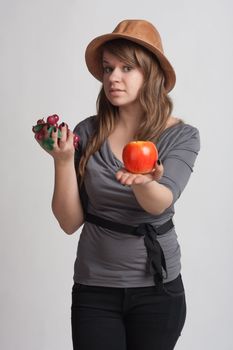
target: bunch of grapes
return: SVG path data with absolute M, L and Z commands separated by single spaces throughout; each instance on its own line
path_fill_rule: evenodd
M 50 137 L 53 130 L 57 130 L 58 132 L 58 139 L 60 139 L 62 134 L 60 129 L 66 125 L 68 128 L 68 125 L 63 122 L 58 125 L 59 117 L 57 114 L 53 114 L 55 115 L 48 116 L 46 121 L 45 123 L 44 118 L 42 119 L 37 120 L 37 124 L 36 125 L 32 127 L 32 131 L 35 133 L 35 137 L 37 140 L 42 142 L 43 147 L 44 147 L 49 150 L 53 150 L 53 146 L 54 142 L 52 138 L 51 137 L 47 138 L 45 138 L 45 129 L 44 127 L 46 126 Z M 75 133 L 73 143 L 75 148 L 79 147 L 78 146 L 79 138 Z

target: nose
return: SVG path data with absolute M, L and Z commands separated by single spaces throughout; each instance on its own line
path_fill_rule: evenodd
M 117 68 L 114 68 L 109 76 L 109 80 L 112 82 L 119 81 L 121 80 L 121 71 L 120 69 L 116 67 Z

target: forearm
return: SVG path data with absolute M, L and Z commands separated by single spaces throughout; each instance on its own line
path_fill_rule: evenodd
M 74 161 L 72 160 L 68 162 L 54 161 L 55 174 L 55 178 L 54 191 L 52 201 L 52 208 L 53 212 L 61 227 L 67 234 L 71 234 L 75 232 L 83 223 L 83 211 L 80 199 L 75 169 Z
M 150 181 L 149 183 L 141 184 L 133 184 L 132 187 L 133 191 L 138 202 L 144 210 L 154 215 L 158 215 L 164 212 L 165 208 L 166 209 L 172 204 L 173 198 L 172 192 L 168 188 L 163 185 L 160 184 L 156 181 Z

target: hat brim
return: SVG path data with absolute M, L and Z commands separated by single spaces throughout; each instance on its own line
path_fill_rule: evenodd
M 165 88 L 167 92 L 171 91 L 174 86 L 176 81 L 176 77 L 175 72 L 172 66 L 164 54 L 157 48 L 144 41 L 129 35 L 115 33 L 111 33 L 96 37 L 90 42 L 86 49 L 85 56 L 87 67 L 90 73 L 98 80 L 102 82 L 103 74 L 101 51 L 101 46 L 107 42 L 111 40 L 123 38 L 134 42 L 144 47 L 154 54 L 158 60 L 163 71 L 165 76 Z

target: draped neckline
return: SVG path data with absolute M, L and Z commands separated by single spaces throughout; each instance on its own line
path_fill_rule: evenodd
M 166 128 L 161 134 L 156 143 L 156 145 L 159 145 L 162 141 L 165 136 L 172 130 L 176 129 L 177 127 L 185 124 L 181 119 L 180 121 Z M 108 138 L 107 138 L 104 143 L 105 143 L 107 148 L 109 152 L 117 163 L 118 163 L 118 165 L 122 166 L 124 165 L 122 161 L 115 155 L 111 148 Z

